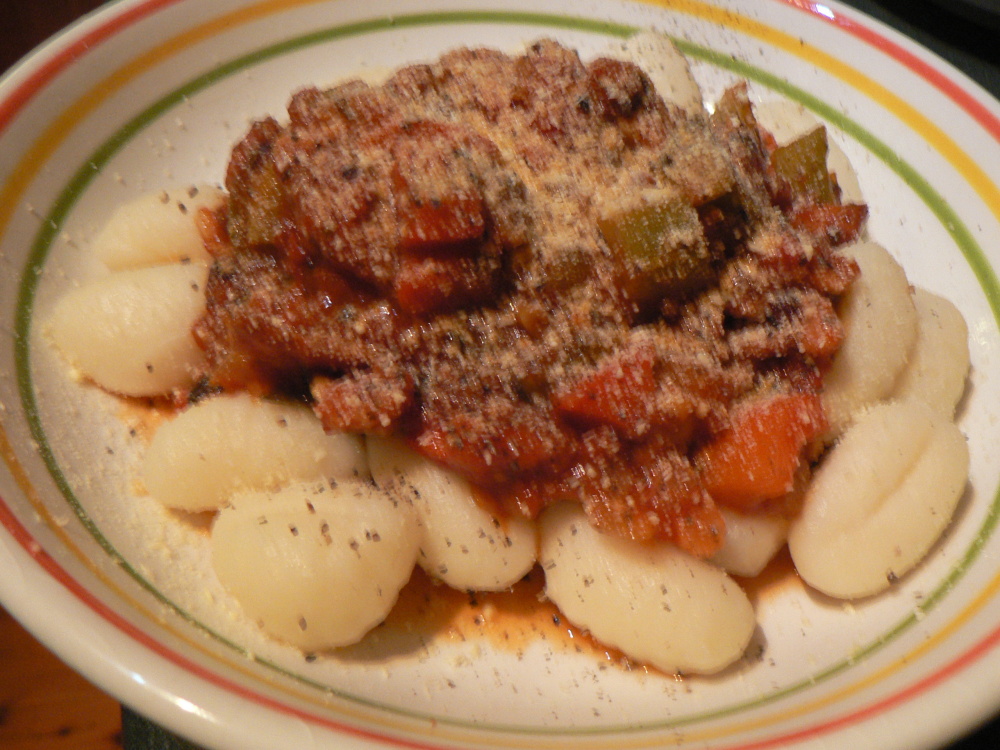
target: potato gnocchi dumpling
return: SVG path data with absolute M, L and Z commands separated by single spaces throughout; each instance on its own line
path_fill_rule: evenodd
M 156 396 L 168 394 L 175 389 L 190 388 L 202 370 L 204 357 L 191 332 L 192 326 L 205 310 L 204 288 L 208 275 L 208 266 L 199 263 L 150 267 L 118 272 L 70 291 L 56 304 L 49 322 L 49 334 L 54 344 L 81 374 L 106 390 L 126 396 Z
M 789 534 L 789 547 L 797 572 L 808 585 L 831 596 L 850 599 L 868 596 L 884 590 L 918 563 L 943 533 L 964 491 L 968 476 L 969 454 L 967 443 L 956 425 L 916 400 L 881 404 L 863 412 L 831 450 L 813 477 L 800 514 L 792 523 Z
M 200 235 L 196 220 L 197 213 L 203 208 L 215 208 L 224 201 L 224 192 L 218 188 L 206 185 L 168 190 L 153 194 L 145 194 L 117 208 L 93 242 L 94 253 L 108 268 L 114 271 L 148 266 L 191 261 L 208 262 L 210 258 Z
M 545 594 L 575 626 L 587 629 L 599 642 L 619 648 L 624 654 L 669 673 L 678 672 L 716 673 L 741 657 L 757 625 L 752 606 L 743 590 L 718 567 L 688 555 L 669 543 L 638 544 L 598 532 L 589 524 L 579 504 L 562 503 L 545 510 L 540 521 L 540 562 L 545 572 Z
M 362 440 L 355 436 L 325 433 L 319 421 L 308 407 L 298 404 L 262 401 L 242 393 L 237 395 L 218 396 L 195 404 L 158 428 L 139 467 L 142 484 L 148 493 L 168 507 L 191 512 L 213 510 L 222 507 L 234 492 L 247 489 L 260 490 L 274 488 L 295 479 L 345 479 L 369 476 Z
M 917 337 L 909 362 L 896 383 L 892 394 L 895 399 L 918 399 L 944 416 L 952 417 L 964 391 L 970 364 L 967 323 L 953 303 L 926 290 L 918 288 L 912 292 L 918 318 Z
M 723 547 L 711 557 L 710 561 L 731 574 L 744 577 L 753 577 L 759 574 L 786 542 L 789 524 L 789 520 L 782 515 L 748 514 L 741 513 L 725 508 L 719 508 L 725 522 L 726 533 Z
M 211 530 L 212 563 L 219 579 L 251 618 L 257 620 L 268 633 L 307 652 L 353 644 L 386 618 L 413 569 L 420 538 L 414 511 L 404 502 L 395 500 L 365 481 L 350 480 L 341 482 L 309 482 L 292 484 L 273 492 L 238 493 L 219 513 Z
M 823 403 L 833 438 L 844 430 L 856 412 L 889 396 L 898 377 L 906 366 L 917 335 L 917 312 L 911 297 L 909 284 L 901 265 L 883 248 L 874 242 L 863 242 L 844 249 L 843 253 L 855 259 L 862 272 L 841 301 L 839 312 L 845 329 L 844 341 L 824 379 Z
M 656 91 L 667 101 L 693 114 L 704 112 L 704 100 L 702 92 L 690 69 L 688 61 L 668 36 L 658 32 L 644 31 L 633 35 L 611 51 L 614 56 L 631 61 L 640 67 L 650 78 Z
M 534 523 L 522 517 L 499 519 L 478 502 L 469 483 L 455 473 L 437 465 L 395 440 L 368 437 L 369 461 L 373 477 L 378 485 L 411 503 L 415 508 L 422 530 L 422 539 L 418 563 L 429 574 L 455 588 L 465 590 L 503 590 L 518 582 L 534 565 L 536 557 L 536 532 Z

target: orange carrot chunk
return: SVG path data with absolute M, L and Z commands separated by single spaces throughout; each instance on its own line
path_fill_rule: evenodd
M 634 437 L 650 417 L 651 405 L 657 386 L 654 370 L 654 353 L 651 347 L 637 346 L 603 363 L 577 382 L 553 395 L 553 404 L 559 413 L 587 426 L 610 425 L 627 436 Z
M 731 425 L 697 453 L 695 461 L 702 474 L 705 487 L 717 503 L 737 510 L 750 511 L 765 501 L 783 496 L 793 489 L 794 478 L 801 461 L 804 446 L 819 435 L 827 425 L 819 397 L 810 392 L 778 395 L 750 402 L 733 412 Z
M 811 204 L 796 209 L 790 218 L 790 222 L 795 228 L 806 232 L 818 238 L 824 238 L 834 246 L 840 246 L 857 240 L 864 226 L 868 213 L 867 206 L 863 204 Z

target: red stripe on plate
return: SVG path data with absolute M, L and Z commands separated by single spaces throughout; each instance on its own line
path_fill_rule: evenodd
M 1000 141 L 1000 119 L 985 106 L 982 102 L 936 67 L 875 30 L 844 15 L 835 12 L 829 6 L 809 0 L 775 0 L 803 11 L 834 25 L 881 51 L 901 63 L 943 93 L 965 111 L 993 136 L 995 140 Z
M 883 699 L 863 708 L 835 719 L 817 724 L 807 729 L 752 743 L 732 746 L 728 750 L 763 750 L 797 743 L 821 736 L 875 717 L 926 692 L 944 682 L 983 657 L 1000 644 L 1000 626 L 970 649 L 956 657 L 953 661 L 909 686 Z
M 9 95 L 0 102 L 0 136 L 5 131 L 19 111 L 25 107 L 39 91 L 70 65 L 109 38 L 146 17 L 182 0 L 149 0 L 112 17 L 45 61 L 35 70 Z

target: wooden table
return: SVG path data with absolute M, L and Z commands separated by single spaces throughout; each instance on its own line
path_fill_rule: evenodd
M 0 608 L 0 746 L 6 750 L 111 750 L 121 747 L 121 714 L 118 702 L 102 692 L 67 667 L 32 637 L 4 610 Z

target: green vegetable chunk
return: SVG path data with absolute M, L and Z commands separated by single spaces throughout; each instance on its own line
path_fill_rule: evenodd
M 833 183 L 827 168 L 828 145 L 825 127 L 821 125 L 791 142 L 776 149 L 771 156 L 771 163 L 779 179 L 787 182 L 795 196 L 808 198 L 817 203 L 832 203 L 835 199 Z
M 619 283 L 627 298 L 642 305 L 654 303 L 668 296 L 684 296 L 700 289 L 711 279 L 711 257 L 698 214 L 694 207 L 674 196 L 663 196 L 647 201 L 641 205 L 610 212 L 597 221 L 599 228 L 619 267 Z

